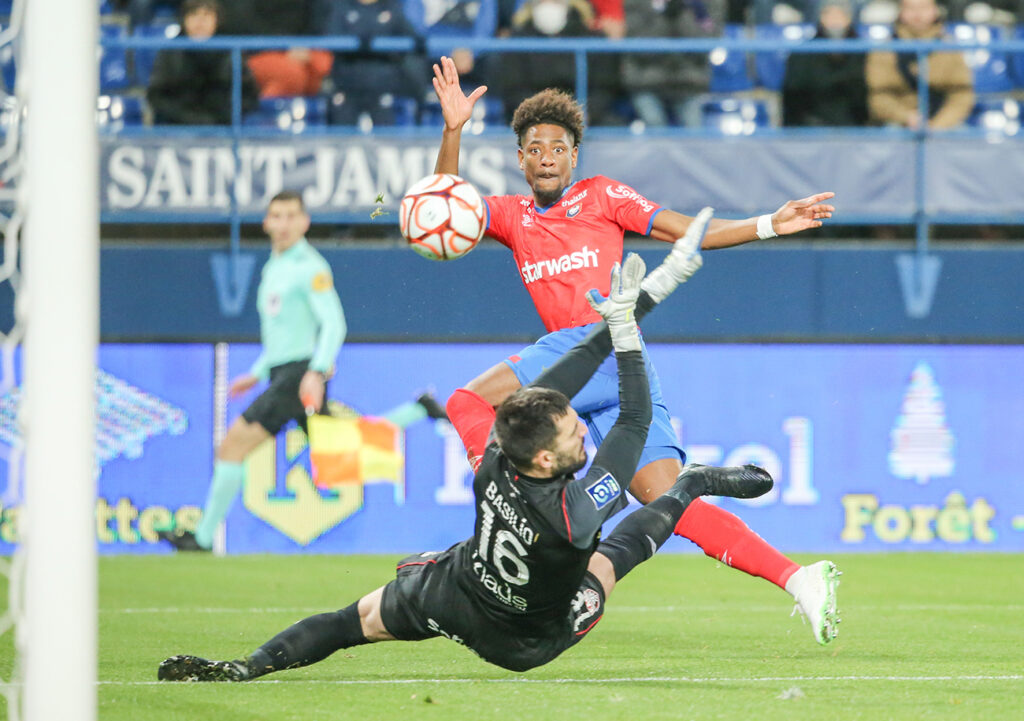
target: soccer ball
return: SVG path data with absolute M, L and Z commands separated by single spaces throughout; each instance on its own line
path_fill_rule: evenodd
M 482 237 L 485 229 L 485 216 L 484 203 L 478 191 L 469 183 L 458 176 L 450 174 L 434 174 L 419 181 L 409 188 L 401 201 L 399 222 L 401 233 L 415 252 L 431 260 L 452 260 L 462 257 L 476 246 Z

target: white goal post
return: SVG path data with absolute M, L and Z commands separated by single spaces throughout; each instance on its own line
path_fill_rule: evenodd
M 16 635 L 24 673 L 23 716 L 28 721 L 92 721 L 97 715 L 97 557 L 94 512 L 96 496 L 94 465 L 94 384 L 98 335 L 99 225 L 98 206 L 98 144 L 96 122 L 98 75 L 98 0 L 28 0 L 23 50 L 17 70 L 26 101 L 24 201 L 28 203 L 22 247 L 22 284 L 17 305 L 25 328 L 22 423 L 25 445 L 25 480 L 23 542 L 25 557 L 24 617 Z

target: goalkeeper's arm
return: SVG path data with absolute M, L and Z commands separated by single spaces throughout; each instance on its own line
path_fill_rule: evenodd
M 700 246 L 713 213 L 712 208 L 704 208 L 691 223 L 684 236 L 678 239 L 662 264 L 641 281 L 639 294 L 634 309 L 634 319 L 638 322 L 682 283 L 686 282 L 702 265 Z M 606 321 L 597 325 L 584 339 L 529 385 L 558 389 L 571 399 L 582 389 L 613 348 L 613 339 Z

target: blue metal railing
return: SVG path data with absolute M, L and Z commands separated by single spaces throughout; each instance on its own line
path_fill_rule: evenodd
M 881 41 L 863 39 L 796 41 L 781 39 L 712 38 L 702 39 L 631 38 L 615 41 L 593 38 L 579 39 L 430 37 L 425 42 L 429 58 L 446 54 L 456 47 L 468 48 L 478 53 L 572 53 L 576 69 L 576 95 L 585 104 L 587 97 L 589 55 L 599 54 L 711 52 L 832 53 L 862 54 L 877 50 L 916 54 L 921 77 L 928 77 L 928 54 L 939 51 L 963 52 L 976 49 L 1011 54 L 1024 54 L 1024 40 L 961 41 L 955 42 L 891 40 Z M 342 52 L 359 50 L 361 43 L 357 37 L 225 37 L 202 41 L 156 38 L 111 38 L 103 40 L 103 47 L 136 50 L 184 49 L 198 51 L 230 51 L 233 66 L 232 121 L 230 128 L 159 128 L 161 133 L 208 137 L 229 135 L 237 163 L 240 141 L 246 138 L 265 136 L 268 131 L 243 126 L 241 88 L 243 52 L 292 47 L 312 47 Z M 923 126 L 918 130 L 875 128 L 849 129 L 774 129 L 757 132 L 774 136 L 831 135 L 847 132 L 860 135 L 911 138 L 916 142 L 915 203 L 916 255 L 923 260 L 928 250 L 930 227 L 935 220 L 926 212 L 927 182 L 927 144 L 937 134 Z M 375 52 L 405 53 L 416 49 L 417 43 L 408 37 L 378 37 L 371 40 L 370 47 Z M 242 217 L 233 193 L 227 219 L 231 227 L 231 256 L 237 255 Z M 969 218 L 945 218 L 942 222 L 1015 222 L 1016 218 L 981 215 Z M 715 137 L 720 134 L 711 130 L 674 129 L 651 132 L 654 136 L 669 133 Z M 918 89 L 922 117 L 929 117 L 928 83 L 921 82 Z M 145 127 L 121 131 L 126 138 L 154 132 Z M 325 135 L 353 133 L 353 129 L 327 128 L 316 131 Z M 942 137 L 954 137 L 959 133 L 977 137 L 981 130 L 942 132 Z M 622 129 L 598 129 L 600 135 L 629 133 Z M 116 215 L 105 215 L 104 221 L 115 222 L 122 219 Z M 873 216 L 863 222 L 888 222 Z M 154 222 L 159 222 L 159 214 L 150 216 Z M 173 220 L 184 222 L 178 214 Z M 210 222 L 209 216 L 198 222 Z

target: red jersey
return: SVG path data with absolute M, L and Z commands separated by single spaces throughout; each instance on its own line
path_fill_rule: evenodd
M 490 196 L 484 198 L 488 209 L 487 234 L 512 250 L 522 279 L 548 332 L 601 321 L 601 317 L 588 305 L 584 294 L 593 287 L 607 296 L 611 267 L 622 259 L 624 232 L 628 230 L 646 235 L 650 233 L 654 217 L 661 208 L 627 186 L 604 176 L 596 176 L 573 183 L 554 204 L 545 208 L 536 208 L 533 196 L 520 195 Z

